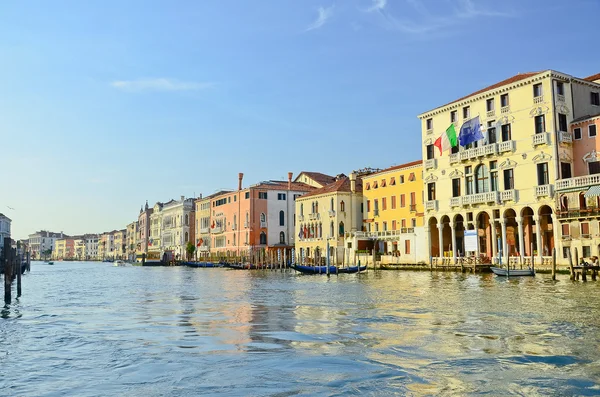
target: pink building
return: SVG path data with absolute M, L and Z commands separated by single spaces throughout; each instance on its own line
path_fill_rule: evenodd
M 600 174 L 600 139 L 598 139 L 598 134 L 600 130 L 600 112 L 592 116 L 586 116 L 573 120 L 571 124 L 571 132 L 573 140 L 573 155 L 574 177 L 597 174 Z
M 292 181 L 292 173 L 288 173 L 288 181 L 264 181 L 243 190 L 242 186 L 243 174 L 239 173 L 238 190 L 233 192 L 228 192 L 215 196 L 211 200 L 210 228 L 211 248 L 211 254 L 222 255 L 244 255 L 258 249 L 283 249 L 290 250 L 294 245 L 294 229 L 296 220 L 295 211 L 295 199 L 316 188 L 305 183 Z

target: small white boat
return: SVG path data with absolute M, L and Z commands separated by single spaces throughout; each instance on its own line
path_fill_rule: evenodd
M 126 266 L 127 264 L 127 263 L 121 260 L 117 260 L 115 261 L 114 262 L 114 266 Z
M 523 269 L 510 269 L 508 270 L 504 268 L 491 267 L 492 272 L 498 276 L 506 276 L 510 277 L 517 276 L 535 276 L 535 270 L 531 268 Z

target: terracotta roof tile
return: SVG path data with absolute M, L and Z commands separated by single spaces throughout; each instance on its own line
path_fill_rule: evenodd
M 520 73 L 502 81 L 472 93 L 468 95 L 455 100 L 444 105 L 436 108 L 444 107 L 454 103 L 462 101 L 473 96 L 478 95 L 487 91 L 495 89 L 505 85 L 511 84 L 517 82 L 521 80 L 526 79 L 541 73 L 542 72 L 536 72 Z
M 598 80 L 600 80 L 600 73 L 584 78 L 584 80 L 592 82 Z
M 298 176 L 295 181 L 297 181 L 300 176 L 300 175 L 304 174 L 323 186 L 327 185 L 331 183 L 335 182 L 335 177 L 321 173 L 316 172 L 312 172 L 302 171 Z
M 262 182 L 256 185 L 249 187 L 253 189 L 266 190 L 288 190 L 288 181 L 265 181 L 267 182 Z M 300 191 L 307 192 L 313 190 L 317 188 L 301 182 L 291 182 L 291 191 Z
M 369 175 L 364 176 L 364 178 L 369 178 L 373 176 L 378 175 L 382 173 L 405 168 L 411 167 L 417 165 L 423 164 L 423 160 L 416 160 L 416 161 L 394 166 L 382 170 Z
M 301 199 L 328 193 L 339 192 L 351 192 L 350 181 L 349 177 L 345 176 L 338 180 L 323 187 L 315 190 L 301 197 Z M 356 193 L 362 193 L 363 189 L 362 184 L 362 179 L 359 177 L 357 177 L 356 184 Z

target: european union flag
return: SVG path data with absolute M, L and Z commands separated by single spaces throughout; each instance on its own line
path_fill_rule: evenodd
M 479 116 L 474 118 L 467 121 L 461 126 L 459 136 L 459 144 L 463 147 L 471 143 L 475 142 L 479 140 L 484 139 L 480 126 L 480 121 Z

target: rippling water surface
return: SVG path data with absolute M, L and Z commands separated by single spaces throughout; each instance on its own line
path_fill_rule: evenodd
M 207 395 L 240 396 L 351 395 L 486 395 L 560 396 L 600 395 L 600 282 L 571 282 L 563 275 L 555 283 L 546 275 L 508 281 L 491 275 L 467 275 L 446 273 L 377 271 L 358 275 L 308 276 L 287 272 L 214 269 L 115 267 L 105 263 L 56 262 L 54 266 L 33 262 L 31 273 L 23 276 L 23 297 L 4 309 L 0 321 L 0 395 L 29 396 L 184 396 Z

